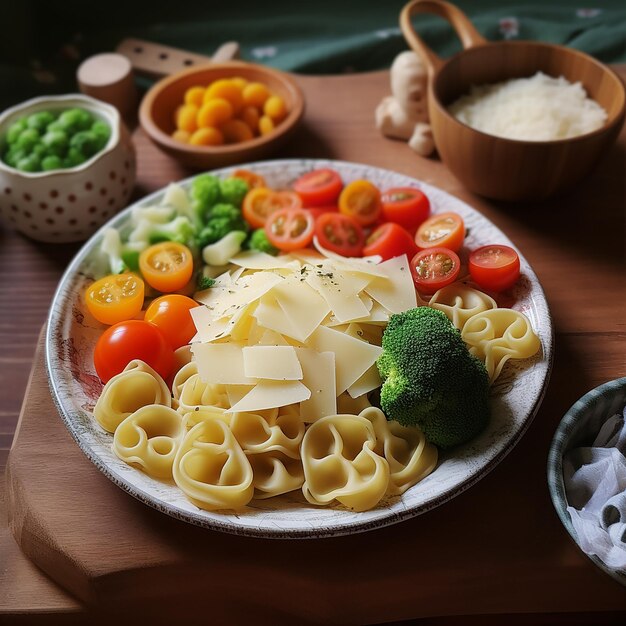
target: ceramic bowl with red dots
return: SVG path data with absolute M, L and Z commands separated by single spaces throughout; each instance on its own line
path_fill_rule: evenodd
M 16 120 L 40 111 L 56 111 L 78 107 L 88 110 L 93 116 L 107 123 L 111 130 L 109 141 L 103 149 L 81 165 L 71 168 L 31 173 L 17 170 L 0 160 L 0 218 L 7 224 L 31 238 L 46 242 L 64 243 L 85 240 L 128 203 L 135 181 L 135 154 L 129 133 L 115 108 L 101 101 L 79 94 L 59 96 L 47 96 L 33 99 L 6 110 L 0 116 L 0 145 L 7 129 Z

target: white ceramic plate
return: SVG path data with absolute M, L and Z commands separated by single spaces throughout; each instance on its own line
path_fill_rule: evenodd
M 87 242 L 70 265 L 61 281 L 52 303 L 46 342 L 49 380 L 61 417 L 82 450 L 107 477 L 134 497 L 173 517 L 205 527 L 243 535 L 280 538 L 307 538 L 333 536 L 364 531 L 391 524 L 423 513 L 447 501 L 473 485 L 499 462 L 517 443 L 531 422 L 544 395 L 552 365 L 553 331 L 546 299 L 536 275 L 520 253 L 522 277 L 515 288 L 513 307 L 527 315 L 540 338 L 542 349 L 533 359 L 508 362 L 492 389 L 492 418 L 485 432 L 468 444 L 442 455 L 435 471 L 401 496 L 386 499 L 371 511 L 356 513 L 341 506 L 320 508 L 308 504 L 299 492 L 256 502 L 236 513 L 207 512 L 194 506 L 175 485 L 157 481 L 118 459 L 112 451 L 112 436 L 101 429 L 90 412 L 103 387 L 93 368 L 93 348 L 103 328 L 84 314 L 83 293 L 92 280 L 88 268 L 102 237 L 101 230 Z M 465 203 L 441 190 L 403 175 L 369 166 L 336 161 L 306 160 L 263 161 L 245 166 L 264 176 L 271 187 L 289 187 L 298 176 L 315 168 L 332 167 L 340 173 L 345 182 L 362 178 L 369 179 L 381 189 L 402 186 L 412 186 L 422 189 L 429 198 L 434 212 L 455 211 L 463 217 L 469 232 L 465 246 L 470 249 L 489 243 L 513 244 L 495 225 Z M 129 218 L 129 208 L 110 221 L 107 226 L 120 228 Z M 159 191 L 139 201 L 140 205 L 154 204 L 164 191 Z M 229 168 L 214 173 L 228 176 Z M 189 186 L 190 178 L 181 184 Z

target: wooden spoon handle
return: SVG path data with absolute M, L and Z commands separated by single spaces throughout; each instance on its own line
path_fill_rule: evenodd
M 400 27 L 407 42 L 412 49 L 422 57 L 430 74 L 434 74 L 445 62 L 429 48 L 416 32 L 411 21 L 412 16 L 422 13 L 429 13 L 437 15 L 447 20 L 452 26 L 459 37 L 465 49 L 485 44 L 486 40 L 480 35 L 466 15 L 453 4 L 440 0 L 411 0 L 402 10 L 400 16 Z
M 117 47 L 116 51 L 129 59 L 136 74 L 140 74 L 155 78 L 159 78 L 196 65 L 206 65 L 206 63 L 227 61 L 238 57 L 239 51 L 239 45 L 235 42 L 228 42 L 220 46 L 212 57 L 192 53 L 179 49 L 139 39 L 128 38 L 122 41 Z

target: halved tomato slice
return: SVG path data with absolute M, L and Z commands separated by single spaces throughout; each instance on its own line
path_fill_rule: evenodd
M 318 218 L 315 224 L 315 233 L 322 247 L 338 254 L 348 257 L 354 257 L 362 255 L 365 238 L 363 230 L 359 223 L 351 217 L 338 213 L 325 213 Z
M 141 273 L 147 283 L 156 290 L 165 293 L 173 292 L 183 288 L 190 281 L 193 270 L 193 259 L 191 251 L 185 245 L 175 242 L 163 242 L 151 246 L 141 252 L 139 259 L 139 265 Z
M 277 191 L 264 187 L 260 187 L 249 190 L 244 199 L 242 209 L 243 215 L 247 222 L 255 228 L 263 228 L 269 216 L 274 212 L 284 208 L 300 208 L 302 205 L 300 198 L 295 192 L 289 191 Z
M 454 251 L 441 247 L 434 247 L 418 252 L 412 259 L 410 265 L 415 284 L 418 290 L 427 295 L 431 295 L 441 288 L 454 282 L 458 277 L 460 270 L 460 260 L 458 256 Z
M 418 229 L 415 237 L 415 241 L 418 249 L 424 249 L 436 247 L 444 247 L 457 253 L 462 246 L 465 236 L 465 226 L 461 216 L 453 212 L 446 212 L 431 216 L 422 223 Z
M 326 205 L 335 203 L 341 192 L 343 187 L 343 182 L 340 176 L 336 171 L 326 168 L 311 171 L 303 175 L 294 182 L 293 187 L 301 198 L 304 206 L 309 207 Z
M 469 270 L 473 281 L 481 288 L 494 291 L 501 291 L 509 288 L 518 280 L 520 273 L 520 262 L 518 254 L 513 248 L 503 245 L 487 245 L 472 251 L 469 258 Z
M 341 213 L 354 219 L 362 226 L 367 226 L 375 223 L 378 219 L 382 211 L 381 194 L 377 187 L 367 180 L 357 180 L 348 184 L 343 190 L 339 198 L 339 209 Z
M 285 251 L 291 251 L 307 247 L 311 243 L 314 233 L 314 221 L 313 217 L 307 210 L 299 208 L 292 208 L 278 210 L 270 215 L 265 225 L 265 231 L 271 244 L 280 250 Z
M 261 187 L 267 187 L 264 177 L 256 173 L 249 170 L 243 169 L 236 169 L 231 176 L 233 178 L 238 178 L 245 181 L 248 185 L 249 189 Z
M 136 317 L 142 308 L 144 300 L 144 281 L 138 276 L 131 273 L 126 273 L 115 275 L 110 275 L 98 280 L 88 287 L 85 296 L 86 307 L 92 315 L 103 324 L 111 325 Z
M 430 213 L 430 203 L 426 195 L 416 188 L 405 187 L 388 189 L 381 196 L 382 206 L 382 211 L 384 219 L 390 222 L 395 222 L 403 227 L 413 234 L 426 219 Z
M 380 255 L 385 260 L 405 254 L 410 259 L 415 255 L 417 248 L 411 234 L 401 226 L 392 222 L 388 222 L 378 227 L 367 239 L 363 252 L 364 256 Z

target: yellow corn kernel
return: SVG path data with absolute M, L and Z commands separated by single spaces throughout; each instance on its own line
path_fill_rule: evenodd
M 188 142 L 192 145 L 213 146 L 222 145 L 224 142 L 224 135 L 219 129 L 212 127 L 205 127 L 199 129 L 192 134 Z
M 185 104 L 192 104 L 198 107 L 202 106 L 204 96 L 205 88 L 198 86 L 194 86 L 186 90 L 184 96 L 184 100 Z
M 222 98 L 226 100 L 231 104 L 234 111 L 236 114 L 243 106 L 243 97 L 241 88 L 231 80 L 227 79 L 220 79 L 215 81 L 206 89 L 204 97 L 204 104 L 215 98 Z
M 219 127 L 222 132 L 226 143 L 236 143 L 249 140 L 253 138 L 253 133 L 249 126 L 243 121 L 237 119 L 233 119 L 226 122 Z
M 266 135 L 270 133 L 274 130 L 275 126 L 274 121 L 267 115 L 260 116 L 258 128 L 261 135 Z
M 259 107 L 257 108 L 262 108 L 266 101 L 270 96 L 270 91 L 264 84 L 257 82 L 251 82 L 243 90 L 243 96 L 244 104 Z
M 234 83 L 242 90 L 248 85 L 249 81 L 241 76 L 231 77 L 231 81 Z
M 233 108 L 230 102 L 223 98 L 214 98 L 203 104 L 198 113 L 197 118 L 197 124 L 200 128 L 212 126 L 215 127 L 232 118 L 233 114 Z
M 246 123 L 250 128 L 254 134 L 257 132 L 259 123 L 260 115 L 259 110 L 254 106 L 245 106 L 242 110 L 240 114 L 240 119 Z
M 266 101 L 263 108 L 264 114 L 271 118 L 275 122 L 280 121 L 286 117 L 287 113 L 287 109 L 284 100 L 280 96 L 272 95 Z
M 176 120 L 178 129 L 192 133 L 197 129 L 196 119 L 199 108 L 194 105 L 183 105 L 178 112 Z
M 171 136 L 174 140 L 179 141 L 183 143 L 189 143 L 189 142 L 191 135 L 188 131 L 179 129 L 179 130 L 174 131 Z

